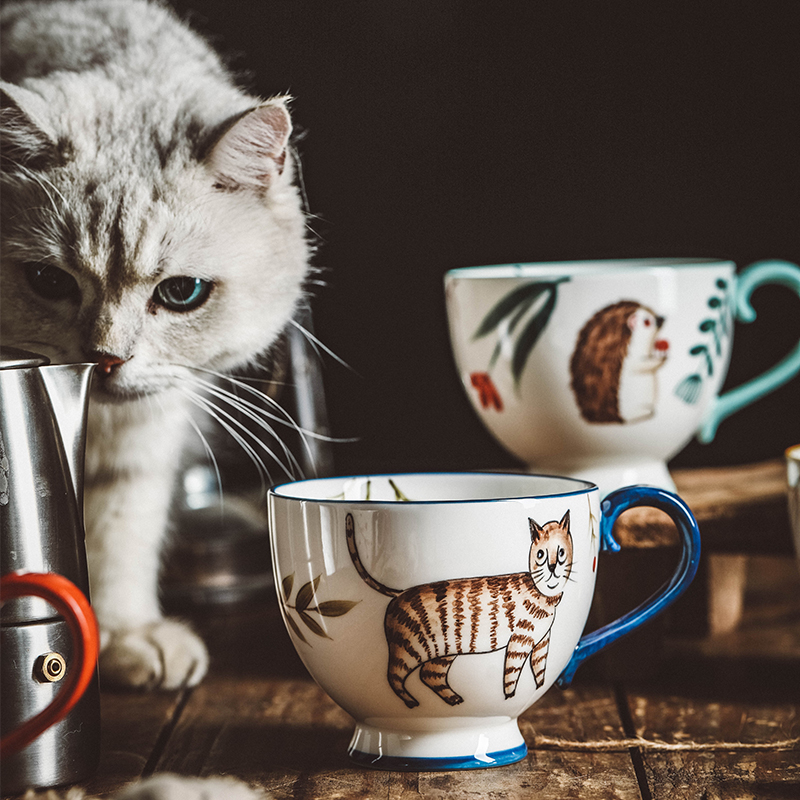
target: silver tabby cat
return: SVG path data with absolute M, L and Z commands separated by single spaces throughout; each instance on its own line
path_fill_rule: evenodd
M 284 99 L 262 100 L 239 89 L 217 55 L 166 7 L 141 0 L 80 0 L 7 4 L 2 9 L 2 296 L 1 342 L 46 354 L 55 363 L 97 361 L 90 408 L 86 466 L 86 527 L 92 598 L 102 629 L 102 681 L 135 687 L 173 687 L 196 684 L 207 670 L 207 651 L 198 636 L 181 622 L 163 618 L 157 595 L 159 565 L 181 451 L 193 431 L 189 412 L 207 375 L 235 371 L 268 349 L 302 301 L 309 254 L 305 221 L 288 143 L 292 127 Z

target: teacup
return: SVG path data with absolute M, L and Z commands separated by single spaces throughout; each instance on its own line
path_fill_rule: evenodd
M 794 377 L 800 370 L 800 344 L 778 364 L 752 380 L 720 396 L 731 353 L 734 318 L 748 323 L 756 317 L 749 300 L 755 288 L 768 283 L 782 284 L 800 294 L 800 267 L 781 261 L 756 262 L 737 276 L 733 262 L 701 259 L 642 259 L 505 265 L 454 269 L 444 276 L 451 343 L 464 387 L 477 414 L 496 439 L 534 471 L 571 475 L 596 481 L 604 493 L 620 486 L 643 482 L 675 490 L 666 465 L 696 434 L 702 442 L 711 442 L 721 421 Z
M 667 608 L 687 587 L 696 571 L 700 553 L 699 529 L 691 513 L 678 496 L 655 487 L 627 487 L 601 500 L 595 484 L 570 478 L 500 473 L 438 473 L 315 479 L 276 486 L 268 497 L 273 564 L 280 607 L 291 638 L 310 675 L 357 721 L 348 753 L 359 764 L 384 769 L 433 770 L 497 766 L 523 759 L 527 750 L 516 719 L 557 681 L 567 686 L 582 661 Z M 614 622 L 582 637 L 591 605 L 600 550 L 620 550 L 611 533 L 615 520 L 626 509 L 641 505 L 657 507 L 671 516 L 679 531 L 683 551 L 673 575 L 650 599 Z
M 788 502 L 790 522 L 794 538 L 795 548 L 798 559 L 800 559 L 800 444 L 787 449 L 785 454 L 786 458 L 788 495 Z

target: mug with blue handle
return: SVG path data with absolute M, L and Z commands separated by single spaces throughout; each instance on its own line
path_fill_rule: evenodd
M 732 351 L 734 323 L 756 320 L 750 297 L 761 285 L 776 284 L 800 295 L 800 267 L 782 260 L 759 261 L 737 274 L 735 263 L 719 259 L 641 259 L 513 264 L 450 270 L 445 277 L 448 322 L 455 359 L 466 392 L 478 416 L 497 440 L 535 472 L 553 472 L 598 482 L 603 494 L 623 485 L 649 484 L 675 491 L 666 464 L 696 435 L 701 442 L 711 442 L 721 422 L 793 378 L 800 372 L 800 342 L 777 364 L 741 386 L 721 394 Z
M 623 488 L 602 499 L 596 485 L 573 478 L 501 473 L 411 474 L 314 479 L 276 486 L 268 495 L 271 544 L 279 606 L 294 646 L 313 678 L 357 721 L 348 752 L 357 764 L 384 769 L 433 770 L 496 766 L 524 759 L 527 749 L 516 719 L 557 682 L 566 687 L 583 661 L 662 612 L 682 594 L 695 576 L 700 556 L 699 528 L 691 512 L 679 497 L 662 489 L 642 486 Z M 618 515 L 638 505 L 665 510 L 679 530 L 680 556 L 671 579 L 637 608 L 596 631 L 583 635 L 592 602 L 600 552 L 620 550 L 612 532 Z

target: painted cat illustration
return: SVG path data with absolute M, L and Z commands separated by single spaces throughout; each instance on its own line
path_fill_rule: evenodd
M 629 423 L 646 419 L 654 415 L 657 394 L 656 371 L 665 363 L 669 346 L 666 340 L 657 338 L 665 319 L 638 302 L 626 300 L 614 304 L 600 310 L 585 324 L 579 335 L 570 363 L 572 388 L 582 416 L 588 421 L 594 423 L 614 422 Z
M 448 671 L 457 656 L 506 650 L 503 683 L 505 698 L 513 697 L 524 666 L 529 659 L 537 688 L 543 685 L 553 621 L 572 569 L 573 545 L 567 511 L 559 522 L 551 521 L 542 526 L 529 518 L 531 541 L 528 572 L 501 575 L 444 580 L 400 590 L 383 585 L 368 573 L 358 555 L 353 516 L 347 514 L 346 533 L 349 552 L 359 576 L 374 590 L 393 598 L 387 608 L 384 623 L 385 636 L 389 648 L 388 681 L 394 692 L 412 709 L 420 704 L 405 688 L 406 679 L 419 666 L 421 680 L 447 703 L 454 706 L 464 701 L 448 684 Z

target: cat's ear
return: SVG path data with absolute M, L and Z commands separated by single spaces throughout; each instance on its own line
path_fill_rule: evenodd
M 47 122 L 46 103 L 39 95 L 15 85 L 0 81 L 0 152 L 5 170 L 12 170 L 16 165 L 35 169 L 46 165 L 56 158 L 58 151 L 55 134 Z
M 226 189 L 249 188 L 262 192 L 267 190 L 278 176 L 282 174 L 286 162 L 288 143 L 292 128 L 291 122 L 284 99 L 277 99 L 258 106 L 233 120 L 211 149 L 207 161 L 219 186 Z
M 564 530 L 569 531 L 570 521 L 570 513 L 569 508 L 564 515 L 559 523 L 559 527 Z
M 529 517 L 530 530 L 532 542 L 537 542 L 544 533 L 543 529 L 536 521 Z

